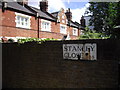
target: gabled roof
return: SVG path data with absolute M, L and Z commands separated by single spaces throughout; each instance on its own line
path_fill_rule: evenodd
M 77 28 L 82 28 L 80 24 L 72 21 L 68 21 L 68 26 L 71 26 Z M 51 13 L 53 16 L 57 18 L 60 11 L 55 12 Z

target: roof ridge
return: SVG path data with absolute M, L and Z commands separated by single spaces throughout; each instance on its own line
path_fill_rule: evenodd
M 57 19 L 55 18 L 57 17 L 54 17 L 51 13 L 47 12 L 44 12 L 53 18 Z
M 41 10 L 37 8 L 29 5 L 28 6 L 35 9 L 39 10 Z
M 53 12 L 50 14 L 55 14 L 61 12 L 59 11 L 55 11 L 57 12 Z

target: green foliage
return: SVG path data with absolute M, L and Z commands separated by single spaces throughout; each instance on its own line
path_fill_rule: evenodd
M 10 43 L 13 43 L 15 41 L 12 39 L 8 39 L 9 44 Z
M 96 31 L 90 30 L 89 29 L 87 26 L 84 32 L 82 33 L 85 33 L 78 38 L 81 39 L 104 39 L 111 38 L 109 36 L 105 36 L 105 34 L 101 33 L 97 33 Z
M 90 21 L 90 25 L 94 25 L 94 31 L 95 29 L 97 33 L 105 33 L 106 35 L 110 35 L 114 33 L 114 32 L 113 28 L 118 25 L 118 24 L 120 17 L 120 12 L 119 14 L 120 10 L 119 11 L 120 7 L 120 2 L 90 2 L 90 6 L 89 9 L 90 13 L 92 13 Z
M 48 38 L 44 39 L 34 38 L 27 38 L 25 39 L 18 39 L 18 43 L 23 44 L 21 43 L 30 42 L 35 42 L 39 44 L 41 44 L 43 42 L 53 40 L 57 40 L 55 39 L 51 38 L 53 39 Z

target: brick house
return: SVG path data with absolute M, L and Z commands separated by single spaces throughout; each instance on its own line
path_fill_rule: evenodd
M 79 23 L 75 22 L 72 21 L 72 14 L 69 8 L 65 13 L 65 11 L 62 7 L 60 11 L 51 13 L 48 12 L 48 1 L 46 0 L 41 1 L 40 4 L 40 9 L 33 7 L 28 5 L 28 0 L 23 0 L 20 2 L 19 2 L 15 0 L 12 2 L 3 1 L 1 2 L 0 0 L 0 31 L 1 33 L 0 38 L 4 37 L 8 39 L 12 39 L 16 41 L 17 41 L 18 38 L 28 38 L 32 37 L 37 38 L 50 38 L 61 39 L 65 36 L 67 36 L 67 39 L 76 39 L 80 36 L 80 32 L 82 28 L 82 27 Z

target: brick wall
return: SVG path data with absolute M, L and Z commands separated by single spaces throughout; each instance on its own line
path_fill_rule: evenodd
M 0 26 L 2 31 L 2 35 L 0 35 L 0 36 L 13 37 L 33 37 L 37 38 L 38 36 L 38 21 L 35 17 L 31 16 L 31 29 L 21 28 L 17 28 L 16 25 L 15 18 L 16 16 L 14 11 L 7 10 L 4 12 L 1 11 L 1 9 L 0 9 L 0 13 L 2 13 L 0 19 L 2 23 L 2 27 L 0 23 Z M 40 28 L 39 36 L 41 38 L 49 38 L 62 39 L 63 35 L 61 34 L 60 33 L 60 24 L 58 23 L 52 22 L 51 27 L 52 28 L 51 33 L 49 32 L 42 32 L 41 29 L 41 20 L 40 21 L 39 20 L 40 24 L 39 28 L 40 26 L 39 30 Z M 72 39 L 77 38 L 76 36 L 72 36 L 71 40 Z M 56 36 L 59 34 L 61 36 Z
M 17 37 L 15 36 L 20 37 L 36 37 L 37 39 L 37 30 L 32 30 L 20 28 L 8 27 L 2 27 L 2 35 L 8 37 Z
M 3 13 L 2 14 L 2 25 L 6 26 L 15 27 L 16 26 L 15 19 L 15 12 L 7 10 Z
M 51 28 L 52 26 L 51 31 L 56 33 L 60 32 L 60 23 L 52 22 L 51 26 Z
M 20 45 L 16 43 L 12 43 L 6 44 L 8 43 L 3 43 L 2 48 L 3 52 L 2 53 L 3 61 L 2 59 L 3 65 L 3 90 L 6 88 L 97 88 L 101 90 L 101 89 L 106 88 L 114 88 L 113 90 L 118 87 L 118 60 L 120 55 L 119 55 L 118 51 L 120 50 L 119 43 L 120 41 L 118 40 L 80 40 L 76 41 L 51 41 L 40 44 L 31 43 L 27 43 Z M 76 44 L 78 43 L 83 43 L 81 44 L 88 43 L 96 43 L 97 45 L 97 57 L 98 55 L 97 61 L 81 61 L 63 60 L 63 57 L 62 44 Z
M 15 12 L 7 10 L 3 13 L 2 14 L 2 18 L 1 16 L 2 20 L 2 27 L 1 25 L 2 29 L 2 36 L 11 37 L 36 37 L 37 39 L 37 23 L 36 19 L 32 16 L 31 17 L 31 22 L 32 22 L 30 27 L 32 28 L 30 29 L 20 28 L 16 27 L 15 16 L 16 18 Z

